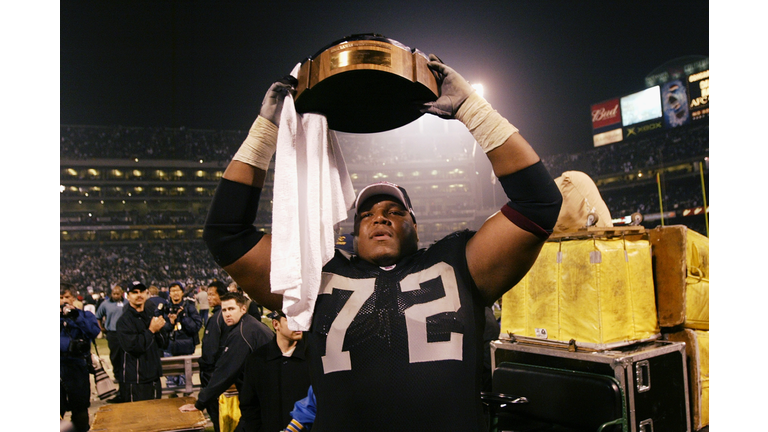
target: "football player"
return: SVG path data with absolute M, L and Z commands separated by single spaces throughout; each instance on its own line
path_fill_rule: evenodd
M 441 91 L 437 100 L 423 104 L 421 111 L 464 123 L 486 154 L 510 201 L 476 231 L 455 232 L 425 249 L 418 249 L 417 216 L 405 188 L 386 182 L 370 185 L 360 191 L 355 202 L 354 237 L 355 253 L 338 251 L 324 267 L 320 291 L 315 305 L 311 328 L 306 334 L 317 412 L 312 431 L 365 430 L 487 430 L 480 398 L 482 384 L 484 309 L 517 283 L 534 263 L 559 214 L 562 196 L 536 152 L 518 131 L 470 86 L 464 78 L 431 54 L 429 66 L 436 76 Z M 270 292 L 271 237 L 253 228 L 262 186 L 275 148 L 283 98 L 294 89 L 289 79 L 271 85 L 248 137 L 228 166 L 217 189 L 205 226 L 204 238 L 214 258 L 253 299 L 269 309 L 281 309 L 281 297 Z

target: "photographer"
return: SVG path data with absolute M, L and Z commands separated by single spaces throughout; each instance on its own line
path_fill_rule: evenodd
M 202 320 L 193 301 L 184 298 L 184 288 L 181 282 L 173 282 L 169 287 L 170 301 L 164 316 L 166 322 L 165 329 L 170 335 L 169 347 L 164 351 L 164 356 L 177 356 L 194 354 L 196 345 L 200 344 L 199 331 L 202 326 Z M 184 375 L 166 376 L 168 387 L 186 385 Z
M 90 346 L 100 332 L 99 324 L 95 316 L 90 312 L 78 309 L 74 306 L 76 298 L 76 292 L 72 284 L 60 283 L 60 414 L 62 418 L 67 411 L 71 411 L 71 421 L 76 432 L 88 431 L 90 427 L 88 411 L 91 393 L 88 362 L 90 362 Z

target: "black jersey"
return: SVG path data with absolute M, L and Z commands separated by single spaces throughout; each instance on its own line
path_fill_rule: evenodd
M 444 430 L 473 431 L 486 430 L 480 399 L 482 381 L 484 308 L 468 270 L 465 252 L 466 244 L 475 232 L 463 231 L 454 234 L 404 259 L 391 269 L 381 268 L 353 256 L 349 258 L 340 252 L 324 267 L 322 283 L 314 311 L 312 327 L 308 335 L 313 385 L 317 400 L 317 415 L 312 431 L 379 430 Z

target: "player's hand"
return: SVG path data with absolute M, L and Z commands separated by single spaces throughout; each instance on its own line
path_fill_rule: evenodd
M 470 84 L 457 72 L 443 63 L 436 55 L 430 53 L 428 65 L 431 70 L 435 72 L 440 91 L 440 94 L 437 100 L 422 104 L 421 112 L 428 113 L 447 119 L 453 119 L 460 106 L 474 90 Z
M 182 412 L 188 412 L 197 411 L 197 409 L 194 404 L 186 404 L 179 407 L 179 411 Z
M 294 77 L 289 75 L 272 84 L 266 94 L 262 103 L 259 115 L 264 118 L 279 126 L 280 118 L 281 113 L 285 96 L 287 96 L 289 92 L 293 93 L 298 82 Z
M 149 325 L 149 330 L 153 333 L 155 333 L 161 329 L 165 325 L 166 321 L 161 317 L 153 317 Z

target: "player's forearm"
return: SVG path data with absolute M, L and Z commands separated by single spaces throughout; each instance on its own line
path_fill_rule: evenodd
M 518 226 L 545 239 L 556 223 L 562 200 L 559 190 L 535 151 L 531 146 L 520 134 L 517 128 L 513 126 L 481 97 L 474 92 L 462 103 L 455 117 L 465 124 L 489 159 L 494 171 L 510 201 L 501 209 L 505 216 Z
M 509 136 L 503 144 L 486 153 L 486 155 L 491 163 L 495 175 L 500 178 L 513 173 L 537 163 L 541 159 L 528 142 L 523 138 L 518 131 Z

